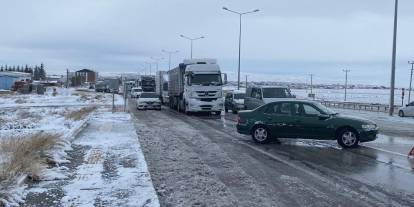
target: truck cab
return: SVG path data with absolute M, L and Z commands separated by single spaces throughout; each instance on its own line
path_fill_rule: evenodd
M 173 69 L 170 73 L 169 96 L 170 94 L 170 105 L 175 108 L 176 107 L 186 113 L 199 112 L 213 112 L 217 114 L 220 114 L 223 108 L 223 95 L 222 88 L 223 82 L 221 77 L 222 75 L 219 66 L 214 59 L 193 59 L 189 60 L 185 60 L 180 64 L 179 68 Z M 180 71 L 173 71 L 178 70 Z

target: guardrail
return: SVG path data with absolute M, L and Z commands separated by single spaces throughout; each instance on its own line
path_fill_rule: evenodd
M 378 112 L 388 113 L 389 111 L 389 105 L 381 104 L 358 103 L 356 102 L 348 102 L 328 101 L 324 101 L 320 100 L 321 104 L 327 107 L 336 108 L 346 109 L 359 110 Z M 394 113 L 398 113 L 398 109 L 402 106 L 394 106 Z

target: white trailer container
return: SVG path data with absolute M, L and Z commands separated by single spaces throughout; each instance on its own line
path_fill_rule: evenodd
M 168 89 L 168 72 L 166 71 L 158 71 L 155 78 L 156 86 L 156 92 L 160 97 L 163 104 L 167 104 L 169 102 Z
M 186 113 L 197 112 L 214 112 L 219 115 L 223 108 L 223 98 L 222 85 L 223 85 L 220 68 L 215 59 L 191 59 L 189 60 L 185 60 L 177 67 L 169 71 L 169 88 L 168 86 L 169 103 L 170 107 Z

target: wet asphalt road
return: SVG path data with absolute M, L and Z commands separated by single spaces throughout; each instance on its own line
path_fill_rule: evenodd
M 414 172 L 411 168 L 411 163 L 406 157 L 363 146 L 357 149 L 345 150 L 338 147 L 335 141 L 297 140 L 281 139 L 282 144 L 274 143 L 266 145 L 259 145 L 253 142 L 250 137 L 238 134 L 235 130 L 235 124 L 230 115 L 226 117 L 202 116 L 187 116 L 165 108 L 161 111 L 137 111 L 131 108 L 137 120 L 136 127 L 142 127 L 155 128 L 152 137 L 139 137 L 162 206 L 183 206 L 195 203 L 187 202 L 196 200 L 196 204 L 231 206 L 414 206 Z M 222 202 L 212 202 L 215 196 L 206 197 L 201 189 L 209 187 L 192 182 L 187 184 L 197 189 L 196 194 L 192 188 L 176 189 L 175 183 L 186 185 L 184 178 L 179 176 L 168 176 L 168 166 L 186 166 L 190 168 L 193 163 L 179 157 L 166 161 L 162 155 L 169 155 L 186 156 L 187 152 L 197 156 L 197 163 L 209 169 L 208 177 L 224 187 L 223 192 L 228 192 L 227 197 L 228 203 Z M 172 151 L 183 151 L 172 155 L 168 146 L 156 148 L 160 142 L 179 142 Z M 167 136 L 158 139 L 155 145 L 151 142 L 158 130 Z M 196 175 L 198 170 L 183 172 Z M 165 192 L 166 186 L 173 186 Z M 181 196 L 177 196 L 176 191 L 180 191 Z

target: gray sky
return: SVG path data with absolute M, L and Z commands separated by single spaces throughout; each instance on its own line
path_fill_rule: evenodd
M 180 33 L 192 37 L 203 35 L 207 37 L 194 43 L 194 57 L 208 57 L 217 58 L 223 70 L 229 73 L 231 79 L 235 79 L 235 73 L 237 69 L 238 16 L 220 9 L 225 6 L 235 10 L 246 11 L 260 9 L 259 13 L 250 14 L 243 17 L 242 60 L 242 74 L 248 74 L 250 78 L 258 80 L 291 81 L 306 81 L 308 73 L 315 73 L 315 82 L 343 82 L 344 76 L 342 69 L 347 68 L 352 70 L 350 74 L 351 83 L 378 84 L 389 85 L 392 40 L 393 0 L 349 0 L 343 1 L 321 0 L 287 0 L 283 1 L 267 0 L 248 1 L 200 0 L 77 0 L 64 1 L 46 0 L 29 1 L 17 0 L 15 1 L 0 1 L 1 14 L 0 23 L 0 64 L 36 64 L 45 63 L 49 73 L 62 73 L 66 69 L 92 68 L 100 72 L 121 72 L 142 71 L 144 61 L 150 61 L 150 57 L 167 57 L 160 51 L 164 49 L 181 51 L 173 59 L 174 66 L 184 58 L 189 58 L 189 42 L 179 37 Z M 409 75 L 408 60 L 414 60 L 414 2 L 410 0 L 400 0 L 397 71 L 397 86 L 408 87 Z M 168 68 L 167 59 L 160 63 L 160 69 Z

